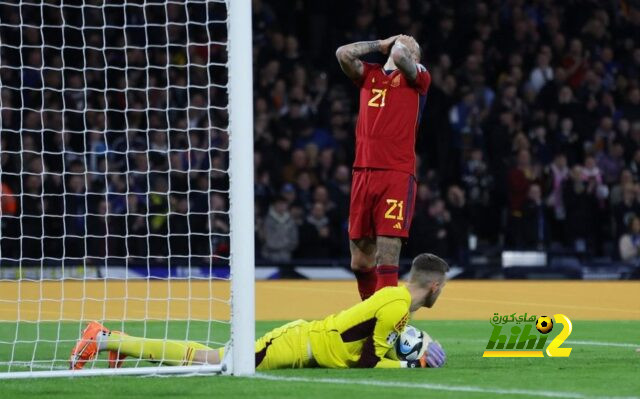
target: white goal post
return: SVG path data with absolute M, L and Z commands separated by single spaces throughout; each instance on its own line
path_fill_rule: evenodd
M 202 375 L 211 374 L 252 375 L 255 371 L 255 282 L 253 158 L 253 86 L 251 0 L 85 0 L 54 2 L 23 0 L 0 0 L 0 249 L 0 379 L 113 375 Z M 219 365 L 162 366 L 139 359 L 125 358 L 123 368 L 109 368 L 105 352 L 81 370 L 68 370 L 69 353 L 85 325 L 94 319 L 109 328 L 145 338 L 197 342 L 211 348 L 226 347 L 225 360 Z
M 229 128 L 231 132 L 230 139 L 231 225 L 231 335 L 233 351 L 231 370 L 234 375 L 244 375 L 253 374 L 255 370 L 255 269 L 254 234 L 253 137 L 253 104 L 251 0 L 229 0 L 229 109 L 230 115 Z

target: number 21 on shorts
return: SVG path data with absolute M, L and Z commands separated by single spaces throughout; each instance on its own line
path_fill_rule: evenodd
M 390 219 L 402 221 L 403 219 L 403 211 L 404 201 L 393 199 L 386 199 L 386 202 L 389 207 L 384 215 L 385 219 Z

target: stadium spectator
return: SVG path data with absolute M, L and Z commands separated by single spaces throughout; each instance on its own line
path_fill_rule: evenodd
M 453 185 L 447 190 L 447 206 L 449 210 L 450 218 L 450 255 L 458 266 L 466 266 L 468 263 L 468 252 L 469 230 L 470 231 L 468 210 L 466 206 L 466 201 L 465 192 L 459 186 Z
M 296 251 L 298 258 L 329 258 L 332 251 L 332 234 L 330 221 L 326 214 L 325 204 L 316 201 L 312 206 L 310 213 L 299 228 L 299 244 Z
M 516 163 L 510 171 L 508 176 L 509 210 L 509 224 L 511 232 L 508 243 L 512 245 L 518 246 L 522 245 L 523 225 L 523 207 L 528 195 L 530 186 L 537 179 L 535 169 L 531 162 L 531 157 L 529 151 L 525 148 L 521 148 L 517 153 Z
M 0 215 L 15 215 L 18 211 L 16 198 L 8 185 L 3 182 L 0 186 Z
M 617 142 L 609 144 L 609 151 L 602 151 L 598 156 L 598 167 L 602 172 L 602 179 L 606 184 L 610 186 L 616 183 L 620 177 L 620 174 L 624 168 L 624 148 L 621 143 Z
M 621 187 L 622 195 L 621 201 L 613 207 L 613 212 L 615 227 L 616 237 L 620 237 L 628 228 L 630 220 L 635 216 L 640 214 L 640 207 L 637 200 L 638 187 L 631 183 L 628 183 Z
M 636 182 L 640 181 L 640 149 L 638 149 L 633 153 L 633 157 L 632 159 L 629 163 L 629 168 L 633 176 L 633 180 Z
M 537 184 L 532 184 L 529 188 L 528 195 L 523 207 L 523 222 L 522 227 L 523 231 L 522 238 L 522 247 L 528 249 L 544 250 L 546 244 L 549 240 L 549 225 L 546 206 L 543 202 L 541 187 Z
M 490 222 L 496 218 L 492 208 L 492 195 L 494 184 L 493 176 L 489 174 L 482 150 L 478 148 L 474 148 L 471 152 L 469 159 L 466 161 L 462 178 L 466 189 L 469 212 L 470 223 L 474 233 L 480 237 L 486 239 L 493 237 L 496 232 L 495 224 Z
M 620 258 L 624 261 L 637 265 L 640 260 L 640 218 L 635 216 L 630 220 L 628 232 L 620 237 L 619 242 L 619 250 Z
M 597 200 L 595 192 L 596 183 L 594 179 L 587 179 L 584 174 L 581 166 L 577 165 L 572 168 L 570 175 L 570 179 L 565 182 L 563 192 L 563 202 L 572 205 L 567 208 L 566 225 L 566 230 L 567 243 L 570 248 L 578 252 L 586 252 L 588 243 L 592 249 L 595 239 L 595 234 L 596 222 L 593 217 L 597 211 Z
M 531 72 L 529 76 L 529 87 L 537 94 L 544 86 L 548 82 L 553 80 L 554 76 L 553 68 L 550 66 L 551 56 L 552 56 L 550 46 L 543 46 L 537 56 L 536 61 L 536 65 Z
M 127 246 L 129 250 L 129 256 L 133 258 L 144 258 L 148 252 L 146 237 L 148 233 L 147 221 L 145 217 L 146 211 L 144 204 L 136 194 L 129 194 L 127 197 L 128 212 L 126 220 L 128 234 L 127 241 Z M 99 207 L 100 211 L 100 215 L 106 214 L 106 207 L 103 211 L 102 202 Z M 139 262 L 140 262 L 140 259 L 135 259 Z
M 552 209 L 549 229 L 553 238 L 559 242 L 564 242 L 566 241 L 564 224 L 566 220 L 566 208 L 564 200 L 563 191 L 565 183 L 569 177 L 569 169 L 567 165 L 567 157 L 562 153 L 557 153 L 553 162 L 546 171 L 547 189 L 548 194 L 547 203 Z
M 285 198 L 281 197 L 276 197 L 272 203 L 263 224 L 263 230 L 261 235 L 262 243 L 262 255 L 267 260 L 278 266 L 283 265 L 288 265 L 291 260 L 293 251 L 297 248 L 299 238 L 298 233 L 298 227 L 293 219 L 289 210 L 289 206 Z
M 580 140 L 579 134 L 574 130 L 574 123 L 572 119 L 567 117 L 560 120 L 560 128 L 556 136 L 555 148 L 557 153 L 565 154 L 569 165 L 574 165 L 580 161 L 583 157 L 582 143 Z
M 441 199 L 435 199 L 430 206 L 427 214 L 425 218 L 416 219 L 414 222 L 415 225 L 420 225 L 415 229 L 423 234 L 417 234 L 418 237 L 422 236 L 422 240 L 416 240 L 416 249 L 419 247 L 427 247 L 447 257 L 451 256 L 451 241 L 450 237 L 451 217 L 450 212 L 446 209 L 445 202 Z M 414 237 L 410 235 L 410 241 Z
M 634 181 L 633 175 L 629 169 L 624 169 L 620 174 L 620 179 L 612 186 L 610 194 L 610 204 L 612 208 L 615 208 L 618 204 L 622 202 L 623 196 L 624 187 L 628 185 L 633 185 Z
M 462 100 L 451 108 L 449 115 L 450 124 L 454 132 L 458 134 L 462 133 L 466 134 L 470 133 L 470 129 L 472 124 L 471 118 L 475 118 L 475 116 L 479 111 L 476 105 L 476 99 L 473 91 L 468 87 L 464 87 L 462 90 Z
M 228 234 L 230 230 L 227 199 L 219 193 L 214 193 L 210 195 L 209 204 L 209 218 L 206 232 L 210 239 L 210 243 L 204 243 L 199 251 L 192 249 L 192 253 L 198 254 L 199 253 L 205 256 L 221 257 L 225 257 L 229 255 L 229 241 Z M 195 218 L 199 217 L 196 215 L 191 215 Z M 192 239 L 196 238 L 192 233 Z

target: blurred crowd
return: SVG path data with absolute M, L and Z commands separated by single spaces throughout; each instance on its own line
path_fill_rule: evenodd
M 100 6 L 90 3 L 83 7 L 38 2 L 6 3 L 0 4 L 1 108 L 0 155 L 1 213 L 0 257 L 5 265 L 15 262 L 60 264 L 60 258 L 78 265 L 83 260 L 90 264 L 181 264 L 225 259 L 228 255 L 228 148 L 226 102 L 226 49 L 222 43 L 226 40 L 224 3 L 190 2 L 188 6 L 176 2 L 150 1 L 125 5 Z
M 341 43 L 379 39 L 400 33 L 413 35 L 420 43 L 432 81 L 418 135 L 418 188 L 414 222 L 403 256 L 429 251 L 466 265 L 470 251 L 497 248 L 558 250 L 637 261 L 640 255 L 640 5 L 637 1 L 517 0 L 460 1 L 362 0 L 291 1 L 253 0 L 256 241 L 258 257 L 267 263 L 286 264 L 293 260 L 348 257 L 347 222 L 359 90 L 341 72 L 333 54 Z M 3 3 L 0 12 L 8 18 L 0 24 L 2 97 L 1 168 L 2 198 L 1 258 L 133 258 L 138 260 L 214 256 L 223 260 L 228 253 L 228 201 L 225 69 L 216 65 L 225 61 L 224 28 L 206 21 L 225 18 L 219 3 L 183 5 L 148 2 L 146 6 L 68 9 L 63 16 L 54 6 L 21 7 L 22 16 L 53 25 L 67 24 L 66 29 L 21 26 L 17 7 Z M 381 55 L 371 54 L 366 61 L 383 62 Z M 164 29 L 165 20 L 181 22 Z

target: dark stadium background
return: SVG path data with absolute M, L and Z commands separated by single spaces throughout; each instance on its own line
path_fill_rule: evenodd
M 627 265 L 637 265 L 640 225 L 630 230 L 639 211 L 640 145 L 640 12 L 636 3 L 615 1 L 383 1 L 305 2 L 254 1 L 254 23 L 257 201 L 264 216 L 277 194 L 285 195 L 298 233 L 298 244 L 292 251 L 292 258 L 347 257 L 346 219 L 348 203 L 348 173 L 353 157 L 353 132 L 357 110 L 358 90 L 342 73 L 332 54 L 338 46 L 349 42 L 384 38 L 399 33 L 414 35 L 423 48 L 424 62 L 433 78 L 418 136 L 419 188 L 412 233 L 402 254 L 408 258 L 422 251 L 432 251 L 481 276 L 486 266 L 499 264 L 502 250 L 546 251 L 548 267 L 535 270 L 540 275 L 581 276 L 584 265 L 594 271 L 623 272 Z M 620 256 L 620 242 L 627 244 L 624 256 Z M 262 254 L 270 255 L 262 238 Z M 374 54 L 368 61 L 385 62 Z
M 418 135 L 419 189 L 411 236 L 402 252 L 405 259 L 427 250 L 447 258 L 468 276 L 487 276 L 499 272 L 503 250 L 544 252 L 546 266 L 522 272 L 575 277 L 585 274 L 617 277 L 630 275 L 640 262 L 640 26 L 640 5 L 635 1 L 335 1 L 253 1 L 256 236 L 258 264 L 280 266 L 285 273 L 294 265 L 348 266 L 347 216 L 358 90 L 340 71 L 334 55 L 336 47 L 347 42 L 378 39 L 401 33 L 413 35 L 421 45 L 432 82 Z M 2 64 L 16 67 L 3 69 L 3 106 L 15 109 L 46 103 L 51 110 L 41 122 L 35 112 L 5 110 L 2 119 L 2 228 L 0 257 L 7 264 L 43 258 L 45 264 L 86 258 L 89 264 L 117 263 L 154 264 L 207 263 L 209 254 L 227 256 L 228 244 L 222 235 L 228 232 L 226 195 L 188 192 L 188 187 L 228 189 L 225 174 L 203 172 L 209 168 L 227 168 L 227 153 L 207 149 L 226 146 L 226 133 L 206 131 L 199 110 L 173 112 L 166 120 L 143 110 L 150 105 L 142 91 L 130 91 L 126 102 L 115 90 L 106 96 L 111 111 L 103 121 L 99 115 L 70 114 L 63 136 L 59 118 L 62 104 L 69 108 L 82 98 L 41 98 L 38 66 L 82 59 L 84 68 L 104 66 L 98 54 L 78 58 L 71 52 L 38 59 L 39 50 L 16 57 L 4 46 Z M 108 51 L 108 65 L 153 66 L 147 75 L 130 72 L 87 70 L 83 76 L 44 74 L 45 86 L 57 87 L 62 78 L 73 88 L 107 90 L 102 84 L 145 88 L 149 80 L 166 87 L 164 50 L 150 50 L 147 57 Z M 207 31 L 176 31 L 170 38 L 169 59 L 206 57 L 206 50 L 185 44 L 206 40 Z M 111 156 L 112 174 L 85 182 L 73 177 L 87 172 L 100 176 L 100 160 L 59 154 L 64 142 L 68 148 Z M 166 89 L 164 99 L 179 109 L 187 104 L 206 107 L 203 89 Z M 206 71 L 197 61 L 189 68 L 174 68 L 169 80 L 184 85 L 186 75 L 206 81 Z M 160 39 L 151 32 L 128 27 L 127 34 L 143 43 Z M 111 15 L 113 25 L 136 21 L 136 9 L 125 15 Z M 211 107 L 226 103 L 224 90 L 213 88 Z M 225 112 L 214 107 L 209 110 L 215 123 L 226 124 Z M 21 43 L 15 32 L 2 31 L 2 44 Z M 103 37 L 115 45 L 122 40 L 116 29 Z M 211 47 L 210 60 L 223 61 L 224 51 Z M 200 160 L 197 173 L 185 173 L 187 163 Z M 195 5 L 188 15 L 193 22 L 203 17 Z M 41 44 L 41 38 L 24 35 L 22 43 Z M 126 236 L 131 232 L 154 235 L 149 240 Z M 103 40 L 101 33 L 87 33 L 86 41 Z M 85 133 L 107 125 L 106 135 Z M 171 217 L 145 216 L 149 212 L 160 214 L 172 209 Z M 87 97 L 99 109 L 103 96 Z M 2 13 L 11 17 L 13 9 L 4 2 Z M 224 34 L 210 28 L 213 39 L 224 39 Z M 120 112 L 127 101 L 135 111 Z M 223 72 L 210 71 L 224 83 Z M 121 155 L 126 148 L 135 149 L 135 154 Z M 87 230 L 99 238 L 82 238 Z M 44 39 L 56 41 L 56 31 Z M 140 198 L 151 189 L 153 198 Z M 516 267 L 506 274 L 521 275 Z M 132 179 L 125 184 L 120 173 Z

